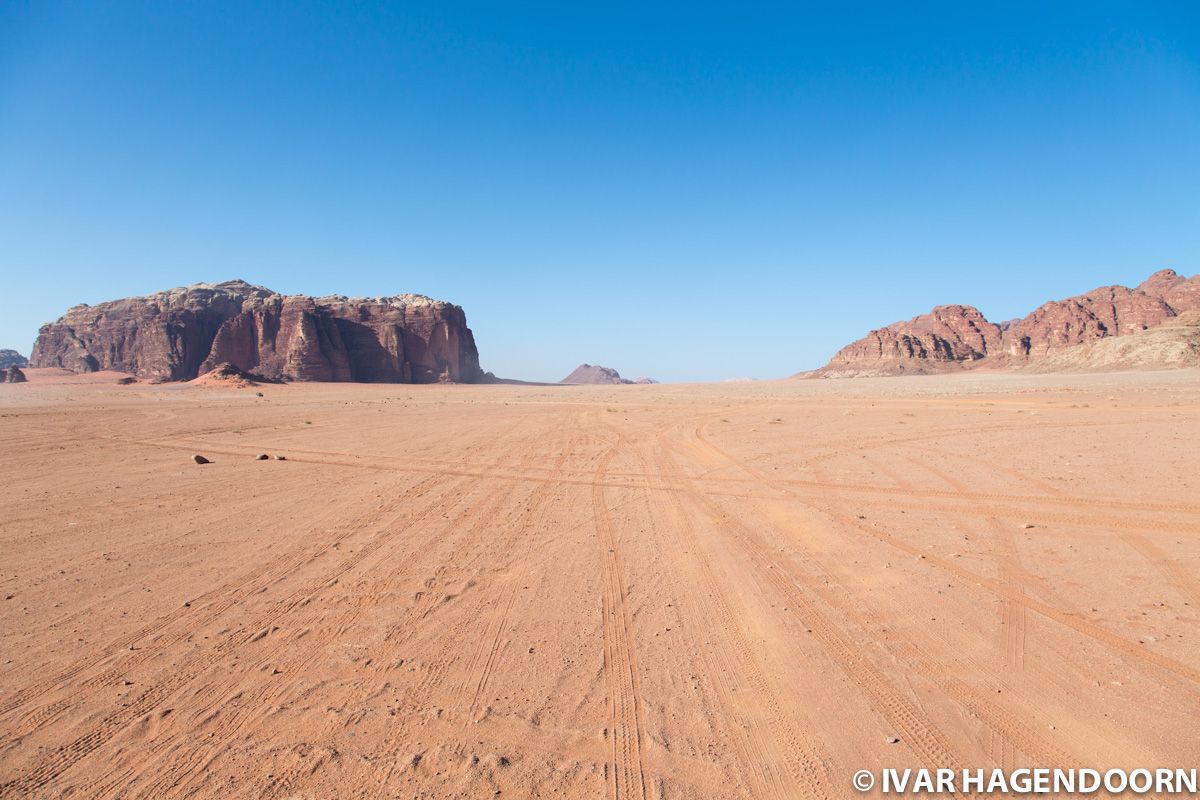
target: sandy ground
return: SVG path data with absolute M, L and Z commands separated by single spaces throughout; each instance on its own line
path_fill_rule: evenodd
M 234 389 L 180 385 L 116 387 L 112 375 L 80 377 L 29 369 L 30 384 L 0 387 L 0 798 L 367 798 L 384 797 L 848 798 L 854 770 L 891 767 L 1196 767 L 1200 732 L 1200 372 L 1054 377 L 974 374 L 953 377 L 687 386 L 596 387 L 297 385 Z

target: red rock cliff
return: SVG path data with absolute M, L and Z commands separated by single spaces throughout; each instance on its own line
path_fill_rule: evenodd
M 472 382 L 482 378 L 476 346 L 461 307 L 418 295 L 372 298 L 285 296 L 239 280 L 212 285 L 200 284 L 147 296 L 71 308 L 60 320 L 41 327 L 30 362 L 37 367 L 61 367 L 75 371 L 114 370 L 174 380 L 188 380 L 222 362 L 277 380 L 429 383 L 440 380 Z
M 875 375 L 934 372 L 962 366 L 985 358 L 1000 347 L 1002 336 L 1000 326 L 990 322 L 975 307 L 958 305 L 935 307 L 932 312 L 870 332 L 867 336 L 843 348 L 834 356 L 826 370 L 837 370 L 848 375 Z
M 975 307 L 958 305 L 940 306 L 927 314 L 874 331 L 841 349 L 817 375 L 836 377 L 940 372 L 967 367 L 986 366 L 1004 367 L 1031 364 L 1061 350 L 1105 338 L 1129 334 L 1153 328 L 1185 312 L 1200 309 L 1200 276 L 1185 278 L 1168 269 L 1157 272 L 1134 289 L 1120 286 L 1102 287 L 1074 297 L 1045 303 L 1027 316 L 1001 327 L 987 321 Z

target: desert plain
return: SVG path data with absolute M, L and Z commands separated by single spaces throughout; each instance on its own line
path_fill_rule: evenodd
M 1092 375 L 972 374 L 906 378 L 601 387 L 336 384 L 116 386 L 116 375 L 28 369 L 29 383 L 0 388 L 0 798 L 837 798 L 853 796 L 851 774 L 886 767 L 1194 767 L 1200 747 L 1200 374 L 1195 370 Z

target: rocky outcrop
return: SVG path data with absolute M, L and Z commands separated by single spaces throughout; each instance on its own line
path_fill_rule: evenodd
M 0 382 L 9 383 L 22 383 L 27 381 L 25 374 L 18 366 L 12 365 L 0 371 Z
M 279 382 L 255 373 L 248 372 L 228 362 L 223 362 L 218 364 L 212 369 L 200 375 L 191 381 L 193 384 L 221 386 L 230 386 L 241 388 L 257 386 L 261 383 L 275 383 Z
M 28 365 L 28 360 L 17 351 L 9 349 L 0 349 L 0 369 L 6 369 L 10 367 L 24 367 Z
M 1190 311 L 1169 319 L 1158 326 L 1118 336 L 1106 337 L 1058 349 L 1039 359 L 1030 362 L 1025 368 L 1032 371 L 1056 372 L 1103 371 L 1200 367 L 1200 311 Z
M 1120 286 L 1101 287 L 1076 297 L 1046 303 L 1005 330 L 1005 352 L 1017 361 L 1027 361 L 1043 357 L 1059 349 L 1114 336 L 1119 336 L 1153 327 L 1174 316 L 1175 312 L 1164 300 L 1141 291 Z
M 566 384 L 617 385 L 634 383 L 632 381 L 622 378 L 616 370 L 608 367 L 583 363 L 559 383 Z
M 1195 275 L 1190 278 L 1184 278 L 1171 269 L 1164 269 L 1155 273 L 1137 287 L 1139 291 L 1163 301 L 1178 315 L 1193 311 L 1200 311 L 1200 275 Z
M 1200 309 L 1200 276 L 1185 278 L 1170 270 L 1161 270 L 1133 289 L 1121 286 L 1102 287 L 1071 298 L 1045 303 L 1026 317 L 995 325 L 972 306 L 940 306 L 927 314 L 877 330 L 840 350 L 815 376 L 842 377 L 932 373 L 974 367 L 1026 367 L 1043 362 L 1056 353 L 1100 340 L 1152 329 L 1188 311 Z
M 974 306 L 948 305 L 935 307 L 932 312 L 870 332 L 867 336 L 845 347 L 835 355 L 826 369 L 848 376 L 860 376 L 932 372 L 958 367 L 984 359 L 1001 347 L 1002 333 L 999 326 L 991 323 Z
M 109 369 L 152 378 L 188 381 L 224 362 L 272 380 L 428 383 L 439 381 L 473 382 L 482 378 L 474 339 L 460 307 L 419 295 L 367 298 L 287 296 L 239 280 L 216 284 L 197 284 L 148 296 L 73 307 L 62 318 L 41 328 L 30 360 L 34 366 L 59 367 L 78 372 Z

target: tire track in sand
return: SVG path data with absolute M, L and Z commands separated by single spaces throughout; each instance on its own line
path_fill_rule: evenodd
M 769 737 L 758 726 L 731 725 L 728 730 L 742 766 L 747 770 L 753 798 L 830 798 L 827 788 L 833 781 L 819 755 L 823 747 L 796 724 L 796 720 L 784 709 L 776 689 L 764 672 L 741 628 L 736 615 L 726 600 L 726 594 L 704 554 L 697 553 L 686 566 L 686 579 L 678 583 L 691 608 L 703 609 L 700 619 L 716 621 L 716 647 L 697 647 L 705 661 L 706 673 L 713 683 L 727 712 L 736 716 L 736 705 L 726 675 L 742 676 L 765 707 L 771 720 Z M 675 553 L 693 552 L 698 545 L 697 532 L 678 492 L 668 492 L 670 519 L 665 526 L 671 533 Z M 686 479 L 665 446 L 664 437 L 660 433 L 655 452 L 655 461 L 663 480 L 675 486 L 685 485 Z M 785 765 L 786 773 L 778 770 L 777 762 Z
M 186 640 L 197 629 L 209 624 L 236 605 L 250 598 L 321 556 L 333 552 L 342 541 L 382 517 L 391 515 L 414 495 L 421 498 L 440 479 L 436 476 L 429 476 L 367 514 L 338 526 L 333 537 L 286 552 L 245 572 L 232 582 L 190 600 L 190 609 L 182 607 L 167 613 L 147 625 L 113 640 L 97 655 L 82 659 L 66 669 L 44 680 L 23 688 L 0 705 L 0 718 L 50 692 L 62 690 L 78 676 L 94 668 L 103 670 L 84 679 L 81 685 L 90 687 L 110 684 L 170 646 Z M 26 734 L 54 715 L 48 708 L 30 712 L 11 726 L 7 732 L 13 738 Z M 187 625 L 164 635 L 156 635 L 176 624 L 186 621 Z M 117 663 L 104 665 L 115 658 Z
M 908 669 L 930 681 L 948 697 L 958 703 L 986 726 L 989 732 L 1047 766 L 1076 761 L 1057 746 L 1034 733 L 1027 720 L 1019 718 L 986 698 L 1003 687 L 989 678 L 982 678 L 984 691 L 948 674 L 943 665 L 934 663 L 927 657 L 925 648 L 903 639 L 890 638 L 885 642 L 878 642 L 892 657 L 907 665 Z M 879 629 L 884 623 L 873 612 L 843 590 L 838 582 L 811 558 L 800 556 L 801 562 L 816 574 L 816 579 L 800 581 L 798 575 L 787 575 L 787 568 L 767 560 L 768 575 L 774 578 L 785 594 L 799 604 L 802 598 L 796 593 L 805 587 L 818 599 L 836 611 L 848 621 L 866 630 Z M 927 738 L 945 749 L 949 749 L 940 733 L 920 708 L 907 701 L 903 693 L 893 687 L 894 698 L 892 708 L 869 695 L 878 694 L 879 688 L 871 689 L 871 683 L 887 685 L 886 679 L 881 676 L 862 686 L 870 691 L 868 698 L 876 708 L 900 730 L 916 721 L 927 727 Z M 849 639 L 848 644 L 836 648 L 832 651 L 843 664 L 847 658 L 859 663 L 868 675 L 874 671 L 859 645 Z M 750 553 L 766 553 L 771 551 L 769 543 L 735 518 L 724 520 L 748 539 Z M 926 740 L 916 749 L 930 767 L 951 766 L 955 763 L 939 756 L 929 759 L 930 745 Z M 717 456 L 745 470 L 751 469 L 705 440 L 694 436 L 695 441 Z M 909 707 L 907 719 L 895 720 L 895 704 Z M 724 517 L 714 502 L 714 513 Z M 976 673 L 986 677 L 986 672 L 976 669 Z M 843 515 L 839 512 L 833 515 L 840 520 Z
M 936 554 L 928 553 L 886 530 L 868 525 L 842 511 L 830 510 L 831 516 L 846 525 L 857 529 L 900 551 L 925 560 L 930 564 L 940 567 L 962 581 L 984 588 L 1000 599 L 1011 599 L 1026 606 L 1030 610 L 1096 641 L 1113 651 L 1158 668 L 1163 672 L 1191 683 L 1200 683 L 1200 670 L 1163 654 L 1149 650 L 1078 615 L 1065 611 L 1043 601 L 1017 593 L 1000 581 L 972 571 Z M 696 430 L 696 440 L 755 476 L 764 483 L 787 495 L 794 496 L 786 487 L 739 461 L 710 443 Z
M 995 517 L 989 516 L 984 519 L 991 533 L 992 551 L 1000 582 L 1011 589 L 1014 596 L 1024 596 L 1025 585 L 1032 577 L 1021 564 L 1015 539 L 1010 530 Z M 1006 668 L 1010 671 L 1018 674 L 1024 671 L 1027 633 L 1027 606 L 1010 597 L 1001 598 L 1000 621 L 1002 626 L 1001 639 Z M 908 459 L 912 465 L 929 473 L 955 491 L 966 491 L 968 487 L 953 476 L 924 460 Z M 905 489 L 912 484 L 901 475 L 895 474 L 893 479 L 898 481 Z M 876 466 L 886 469 L 883 465 L 876 462 Z
M 783 597 L 826 652 L 830 661 L 841 670 L 869 704 L 894 730 L 926 767 L 961 769 L 962 765 L 945 737 L 929 718 L 919 703 L 893 684 L 863 651 L 863 647 L 844 631 L 845 626 L 834 619 L 824 607 L 823 598 L 814 586 L 821 581 L 806 579 L 771 556 L 779 548 L 773 547 L 749 526 L 729 515 L 709 497 L 692 486 L 688 492 L 690 498 L 707 513 L 716 529 L 726 531 L 745 557 L 754 565 L 759 575 Z
M 477 638 L 476 647 L 467 662 L 464 679 L 458 694 L 472 698 L 463 724 L 469 724 L 478 718 L 483 709 L 483 699 L 504 642 L 504 635 L 508 629 L 519 588 L 523 585 L 529 566 L 529 554 L 533 547 L 532 537 L 526 536 L 519 551 L 514 545 L 507 548 L 517 572 L 505 578 L 500 596 L 489 607 L 482 635 Z M 538 486 L 514 526 L 519 531 L 537 531 L 549 512 L 552 484 L 543 484 Z M 552 474 L 558 473 L 582 440 L 575 425 L 576 433 L 568 439 L 548 471 Z
M 382 546 L 394 531 L 386 524 L 371 540 L 361 546 L 332 570 L 315 578 L 257 614 L 235 634 L 228 635 L 214 647 L 182 665 L 163 679 L 153 684 L 126 706 L 114 710 L 103 717 L 95 727 L 39 759 L 36 766 L 28 772 L 0 786 L 0 797 L 27 797 L 40 790 L 64 772 L 105 744 L 118 733 L 159 706 L 174 692 L 242 646 L 253 641 L 279 617 L 311 601 L 312 597 L 337 580 Z M 425 513 L 433 513 L 437 506 L 430 506 Z
M 601 458 L 596 468 L 592 493 L 593 514 L 600 548 L 603 571 L 602 615 L 604 646 L 604 673 L 607 684 L 609 708 L 609 727 L 607 734 L 611 743 L 610 765 L 606 772 L 607 794 L 613 800 L 624 798 L 648 799 L 642 751 L 643 728 L 634 656 L 631 638 L 622 563 L 616 534 L 605 495 L 604 482 L 608 466 L 624 444 L 624 438 L 617 433 L 617 441 Z

